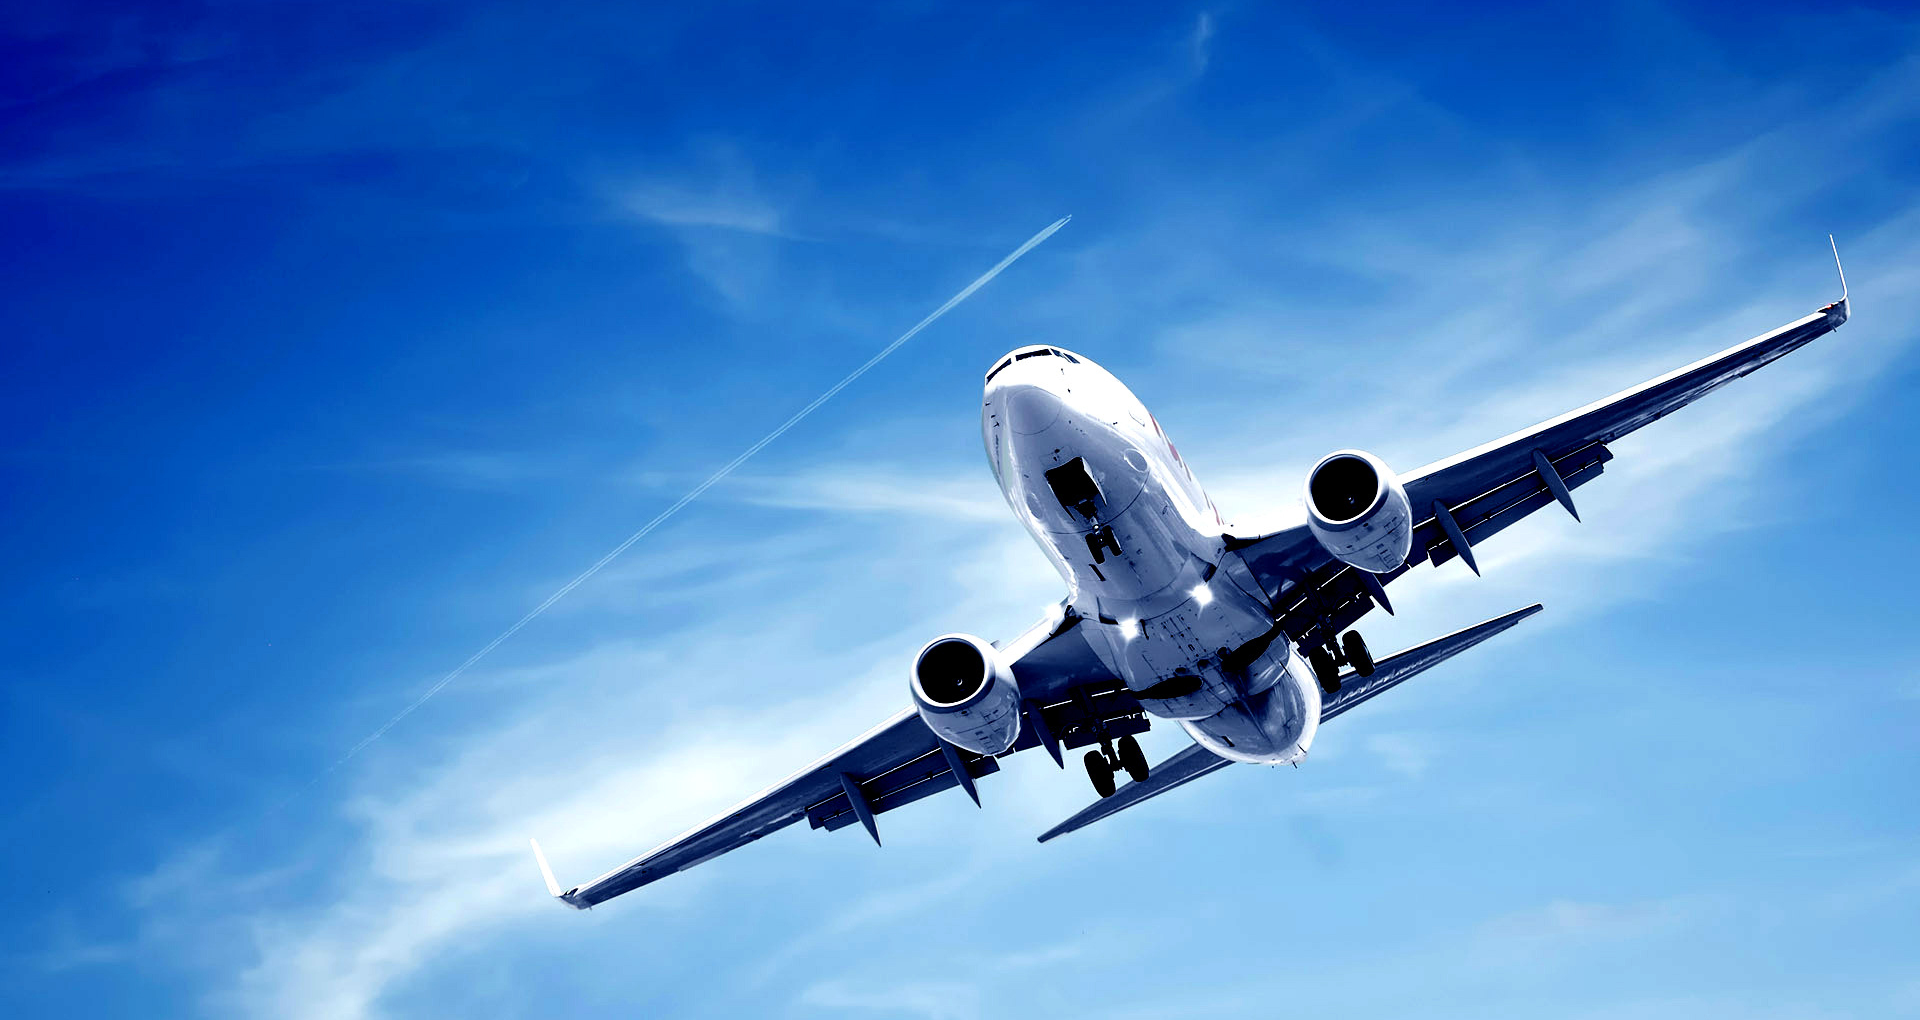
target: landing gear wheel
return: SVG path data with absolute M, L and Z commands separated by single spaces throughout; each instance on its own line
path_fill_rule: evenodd
M 1339 690 L 1338 667 L 1329 651 L 1323 648 L 1316 647 L 1309 650 L 1308 658 L 1319 684 L 1326 694 L 1336 694 Z
M 1084 760 L 1089 777 L 1097 793 L 1103 799 L 1112 796 L 1116 790 L 1116 786 L 1113 769 L 1109 766 L 1104 756 L 1097 750 L 1091 750 L 1086 753 Z
M 1376 666 L 1364 640 L 1357 631 L 1350 631 L 1342 638 L 1342 649 L 1347 660 L 1361 677 L 1370 677 L 1374 674 Z
M 1134 782 L 1145 782 L 1149 774 L 1149 766 L 1139 745 L 1132 735 L 1125 735 L 1117 743 L 1117 756 L 1122 767 Z

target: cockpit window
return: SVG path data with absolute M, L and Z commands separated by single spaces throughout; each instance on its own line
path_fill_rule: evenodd
M 990 381 L 1001 371 L 1016 361 L 1045 356 L 1059 357 L 1075 364 L 1081 363 L 1078 358 L 1061 350 L 1048 347 L 1043 347 L 1016 353 L 998 363 L 986 376 L 986 380 Z

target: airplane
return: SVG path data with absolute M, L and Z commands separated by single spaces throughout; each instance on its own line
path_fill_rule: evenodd
M 858 823 L 879 844 L 876 816 L 957 786 L 979 805 L 977 781 L 998 771 L 1001 757 L 1040 746 L 1063 769 L 1065 752 L 1086 748 L 1082 761 L 1099 799 L 1038 837 L 1046 842 L 1236 763 L 1294 766 L 1307 755 L 1320 725 L 1541 611 L 1538 603 L 1378 660 L 1353 626 L 1375 607 L 1393 613 L 1386 587 L 1419 567 L 1459 559 L 1477 575 L 1476 546 L 1533 512 L 1555 505 L 1579 520 L 1571 491 L 1601 474 L 1616 440 L 1840 327 L 1850 314 L 1843 269 L 1833 245 L 1843 297 L 1793 322 L 1623 392 L 1401 476 L 1365 450 L 1339 450 L 1324 457 L 1305 475 L 1305 523 L 1249 535 L 1230 528 L 1152 414 L 1118 379 L 1083 355 L 1049 344 L 1022 346 L 995 362 L 985 376 L 981 428 L 990 466 L 1009 506 L 1062 576 L 1068 593 L 1043 619 L 1004 645 L 961 632 L 934 637 L 915 655 L 907 677 L 911 704 L 867 732 L 733 809 L 584 885 L 562 889 L 536 839 L 530 842 L 550 895 L 583 910 L 745 845 L 802 819 L 829 832 Z M 1178 724 L 1194 743 L 1150 767 L 1135 736 L 1156 722 Z

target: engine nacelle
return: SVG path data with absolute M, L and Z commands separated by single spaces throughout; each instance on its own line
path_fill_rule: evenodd
M 1360 450 L 1341 450 L 1327 456 L 1312 469 L 1305 484 L 1309 529 L 1330 554 L 1342 562 L 1376 574 L 1389 572 L 1404 564 L 1410 554 L 1414 520 L 1405 486 L 1379 458 Z
M 1021 697 L 1015 678 L 992 644 L 966 634 L 951 634 L 934 639 L 920 651 L 912 666 L 910 688 L 919 715 L 936 735 L 954 745 L 979 754 L 1001 754 L 1010 748 L 1021 734 Z

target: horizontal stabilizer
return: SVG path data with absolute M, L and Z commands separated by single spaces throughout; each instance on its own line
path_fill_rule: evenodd
M 1342 676 L 1340 692 L 1324 701 L 1321 718 L 1324 722 L 1398 684 L 1510 628 L 1544 608 L 1535 604 L 1406 650 L 1378 661 L 1373 676 L 1362 678 L 1350 670 Z M 1196 743 L 1151 768 L 1145 782 L 1129 782 L 1110 797 L 1098 800 L 1039 836 L 1041 843 L 1076 830 L 1232 764 Z
M 1372 676 L 1363 678 L 1349 671 L 1341 676 L 1339 692 L 1324 700 L 1321 718 L 1323 723 L 1416 675 L 1507 630 L 1543 609 L 1543 605 L 1535 604 L 1397 653 L 1379 661 Z
M 1100 819 L 1194 780 L 1233 763 L 1214 754 L 1199 744 L 1193 744 L 1151 768 L 1147 779 L 1142 782 L 1129 782 L 1109 797 L 1096 801 L 1038 837 L 1043 842 L 1084 827 Z

